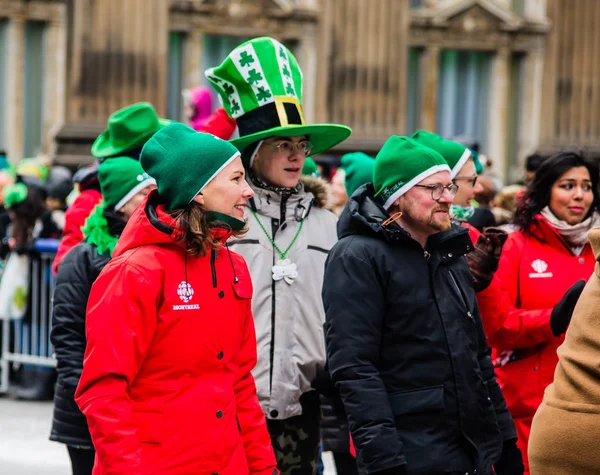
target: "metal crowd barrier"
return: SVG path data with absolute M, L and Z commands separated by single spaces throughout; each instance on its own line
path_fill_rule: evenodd
M 16 320 L 0 320 L 2 327 L 2 341 L 0 341 L 0 393 L 8 391 L 9 381 L 9 370 L 12 363 L 27 364 L 46 367 L 56 367 L 56 362 L 50 340 L 50 336 L 52 313 L 52 298 L 54 290 L 55 282 L 51 267 L 57 250 L 59 241 L 55 239 L 38 239 L 35 244 L 36 254 L 31 259 L 31 270 L 30 283 L 31 319 L 27 318 Z

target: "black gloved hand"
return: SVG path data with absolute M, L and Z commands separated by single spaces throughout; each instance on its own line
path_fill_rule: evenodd
M 330 398 L 333 398 L 337 396 L 337 391 L 332 380 L 327 368 L 323 368 L 318 370 L 316 375 L 311 383 L 311 387 L 317 391 L 318 393 Z
M 497 475 L 524 475 L 524 466 L 521 452 L 516 443 L 516 439 L 512 439 L 504 442 L 503 449 L 499 459 L 494 466 L 494 470 Z
M 558 303 L 553 308 L 550 319 L 550 324 L 552 331 L 555 336 L 559 336 L 565 333 L 571 319 L 577 301 L 585 286 L 585 280 L 579 280 L 568 289 Z
M 506 232 L 497 228 L 486 228 L 480 235 L 475 244 L 474 250 L 466 255 L 466 258 L 470 268 L 475 292 L 479 292 L 487 288 L 490 284 L 494 274 L 497 270 L 502 248 L 508 236 Z
M 389 469 L 388 469 L 381 471 L 375 472 L 371 475 L 407 475 L 406 466 L 407 465 L 402 465 L 400 466 Z

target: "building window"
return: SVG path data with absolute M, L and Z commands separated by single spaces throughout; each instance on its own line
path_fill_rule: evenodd
M 4 19 L 0 19 L 0 154 L 5 151 L 7 146 L 6 141 L 6 133 L 7 123 L 6 119 L 7 101 L 6 102 L 7 92 L 6 88 L 7 74 L 6 64 L 7 58 L 7 43 L 8 21 Z
M 525 0 L 512 0 L 512 8 L 514 13 L 518 15 L 523 15 L 525 10 Z
M 410 7 L 413 8 L 417 8 L 422 6 L 423 4 L 423 0 L 410 0 Z
M 422 49 L 418 48 L 409 48 L 408 53 L 408 69 L 407 94 L 406 133 L 410 134 L 419 128 L 420 120 L 422 89 L 421 80 L 422 76 L 421 71 L 421 61 Z
M 42 141 L 43 105 L 44 103 L 43 88 L 45 50 L 45 33 L 46 27 L 45 23 L 34 21 L 26 21 L 25 26 L 25 54 L 24 63 L 25 78 L 24 93 L 23 152 L 25 157 L 31 157 L 40 152 Z
M 176 32 L 171 32 L 169 36 L 167 91 L 167 117 L 172 120 L 182 121 L 182 95 L 183 83 L 182 79 L 183 71 L 184 34 Z
M 204 70 L 220 65 L 227 56 L 233 49 L 251 38 L 240 36 L 218 35 L 205 35 L 203 38 L 203 57 L 202 66 Z M 214 101 L 213 108 L 216 108 L 218 104 L 217 98 L 217 94 L 212 87 L 207 79 L 205 77 L 203 85 L 204 85 L 209 87 L 213 93 Z
M 478 141 L 482 151 L 486 151 L 487 137 L 490 63 L 491 54 L 487 52 L 469 51 L 443 50 L 440 57 L 440 76 L 438 89 L 437 132 L 445 138 L 465 136 Z

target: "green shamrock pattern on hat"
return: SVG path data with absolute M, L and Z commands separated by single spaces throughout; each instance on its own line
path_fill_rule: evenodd
M 286 47 L 274 38 L 260 37 L 251 40 L 234 49 L 224 62 L 220 66 L 206 70 L 206 76 L 218 92 L 223 106 L 231 117 L 236 118 L 256 108 L 275 101 L 275 96 L 285 96 L 296 99 L 302 104 L 301 92 L 302 88 L 302 74 L 296 59 Z

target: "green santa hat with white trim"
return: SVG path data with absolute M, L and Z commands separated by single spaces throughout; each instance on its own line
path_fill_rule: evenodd
M 442 171 L 450 172 L 450 168 L 442 156 L 434 150 L 421 144 L 410 138 L 402 136 L 392 136 L 387 140 L 376 157 L 373 172 L 373 184 L 376 196 L 386 210 L 401 196 L 427 177 Z
M 143 169 L 138 160 L 128 157 L 115 157 L 104 160 L 99 166 L 98 171 L 98 180 L 103 198 L 105 208 L 115 211 L 119 211 L 124 205 L 140 191 L 147 187 L 156 183 L 154 179 L 147 174 Z
M 230 141 L 243 153 L 248 146 L 270 137 L 288 137 L 307 136 L 312 146 L 311 156 L 322 152 L 345 140 L 351 133 L 351 129 L 347 126 L 335 124 L 324 124 L 306 125 L 302 108 L 302 73 L 296 59 L 289 49 L 275 39 L 268 37 L 259 37 L 248 41 L 235 48 L 219 66 L 206 70 L 205 75 L 218 93 L 221 102 L 228 114 L 237 121 L 240 137 Z M 249 158 L 248 154 L 243 154 L 247 167 Z
M 140 159 L 141 165 L 145 171 L 156 179 L 158 193 L 164 202 L 168 210 L 186 207 L 227 165 L 240 156 L 240 152 L 230 143 L 210 134 L 197 132 L 183 123 L 173 123 L 159 130 L 143 147 Z
M 446 160 L 451 169 L 451 179 L 454 179 L 468 160 L 472 157 L 470 149 L 457 142 L 449 140 L 445 140 L 440 136 L 431 132 L 423 130 L 418 130 L 410 137 L 415 141 L 436 151 Z

